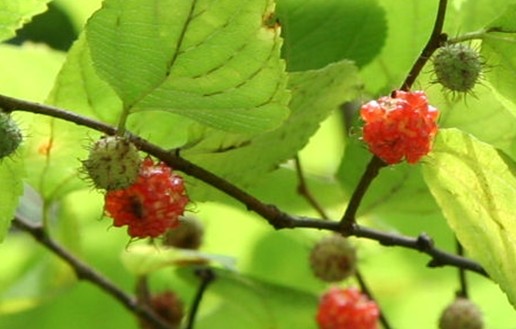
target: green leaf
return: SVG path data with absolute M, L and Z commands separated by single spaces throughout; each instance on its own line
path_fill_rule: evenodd
M 442 129 L 437 137 L 433 151 L 424 164 L 424 176 L 434 197 L 441 208 L 450 226 L 470 255 L 482 264 L 493 280 L 498 283 L 507 295 L 511 303 L 516 307 L 516 282 L 514 276 L 516 272 L 516 223 L 514 219 L 514 202 L 516 198 L 516 177 L 514 173 L 516 164 L 500 157 L 496 149 L 489 145 L 481 142 L 470 135 L 455 129 Z
M 199 329 L 216 328 L 281 329 L 303 328 L 310 329 L 316 329 L 315 315 L 318 303 L 318 296 L 298 290 L 268 283 L 230 271 L 212 269 L 216 279 L 207 287 L 207 300 L 211 299 L 213 295 L 220 298 L 217 306 L 212 306 L 209 312 L 203 312 L 203 304 L 201 304 L 200 313 L 196 325 Z M 198 285 L 199 279 L 192 276 L 190 268 L 179 272 L 193 284 Z
M 487 26 L 488 32 L 484 34 L 483 39 L 481 52 L 487 62 L 488 67 L 485 71 L 485 75 L 493 87 L 495 92 L 512 103 L 508 108 L 512 109 L 514 115 L 516 116 L 516 95 L 513 88 L 516 84 L 516 4 L 512 4 L 496 19 Z
M 125 111 L 132 113 L 140 111 L 161 110 L 179 114 L 215 128 L 236 132 L 258 132 L 275 128 L 288 116 L 287 104 L 289 99 L 283 62 L 279 57 L 281 42 L 278 31 L 265 26 L 263 20 L 270 14 L 272 5 L 269 0 L 236 2 L 232 0 L 212 1 L 192 0 L 188 1 L 168 0 L 155 0 L 143 2 L 138 0 L 106 0 L 99 11 L 92 16 L 86 28 L 88 41 L 94 65 L 100 76 L 107 81 L 122 99 Z
M 293 157 L 308 141 L 318 128 L 320 123 L 333 111 L 337 109 L 339 105 L 356 97 L 360 84 L 355 66 L 350 61 L 342 61 L 318 70 L 290 73 L 289 87 L 292 91 L 292 99 L 289 105 L 292 113 L 279 129 L 254 137 L 230 135 L 211 130 L 204 133 L 200 142 L 190 149 L 185 149 L 182 155 L 238 185 L 245 187 L 253 184 L 261 179 L 262 175 L 275 169 L 277 165 Z M 203 198 L 207 196 L 196 195 L 196 198 Z
M 394 89 L 399 88 L 411 66 L 419 55 L 430 35 L 435 18 L 437 7 L 437 1 L 413 1 L 381 0 L 380 3 L 385 11 L 386 15 L 388 35 L 385 44 L 378 56 L 369 64 L 361 69 L 361 76 L 366 84 L 366 90 L 373 94 L 381 93 L 386 94 Z
M 47 9 L 46 4 L 51 0 L 11 0 L 0 2 L 0 42 L 8 39 L 15 35 L 15 31 L 30 20 L 34 16 L 45 11 Z
M 14 155 L 0 160 L 0 182 L 4 188 L 0 189 L 0 243 L 4 240 L 18 205 L 19 198 L 23 192 L 23 186 L 22 179 L 24 175 L 24 166 L 22 160 Z
M 321 1 L 317 0 L 279 0 L 278 5 L 278 15 L 285 43 L 282 50 L 289 71 L 298 71 L 321 68 L 330 63 L 346 59 L 354 61 L 358 67 L 362 67 L 373 59 L 382 48 L 387 32 L 385 13 L 382 7 L 378 5 L 377 0 L 350 0 L 346 1 L 336 0 Z
M 481 29 L 487 24 L 498 16 L 510 4 L 511 0 L 460 0 L 449 2 L 447 9 L 444 30 L 450 37 Z

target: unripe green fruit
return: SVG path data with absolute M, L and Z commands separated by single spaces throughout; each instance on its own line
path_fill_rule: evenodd
M 337 282 L 347 278 L 354 274 L 356 266 L 356 253 L 355 249 L 346 238 L 336 234 L 322 239 L 313 247 L 310 256 L 310 265 L 315 276 L 326 282 Z
M 475 304 L 466 298 L 458 298 L 445 309 L 441 315 L 439 322 L 439 329 L 482 329 L 484 326 L 482 314 Z
M 20 130 L 15 122 L 11 118 L 8 114 L 2 113 L 0 111 L 0 159 L 10 155 L 18 148 L 22 140 L 22 135 Z
M 434 70 L 437 78 L 437 82 L 453 92 L 468 92 L 474 87 L 482 71 L 483 62 L 479 53 L 470 47 L 462 44 L 454 44 L 440 48 L 437 52 L 433 59 Z
M 96 188 L 108 190 L 123 189 L 133 184 L 137 179 L 140 167 L 141 161 L 137 148 L 127 139 L 119 136 L 108 136 L 100 139 L 93 145 L 87 160 L 83 161 L 83 167 Z

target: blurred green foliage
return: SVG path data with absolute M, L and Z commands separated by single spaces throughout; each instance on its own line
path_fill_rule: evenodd
M 264 134 L 227 134 L 172 113 L 142 111 L 130 115 L 127 128 L 167 148 L 182 146 L 191 160 L 212 165 L 229 180 L 244 185 L 252 194 L 289 212 L 309 216 L 317 215 L 296 191 L 298 178 L 291 162 L 283 162 L 299 150 L 310 189 L 332 218 L 339 218 L 369 156 L 356 134 L 356 123 L 348 133 L 336 108 L 342 102 L 367 99 L 388 93 L 399 86 L 427 40 L 432 27 L 438 1 L 398 0 L 342 1 L 278 0 L 277 20 L 284 36 L 282 54 L 291 80 L 279 79 L 281 93 L 291 90 L 289 107 L 294 114 L 283 127 Z M 205 225 L 206 235 L 201 252 L 219 266 L 236 263 L 231 270 L 217 269 L 217 281 L 204 298 L 198 317 L 198 328 L 316 328 L 314 318 L 318 295 L 328 286 L 316 280 L 309 271 L 308 254 L 313 243 L 327 233 L 311 230 L 274 231 L 265 221 L 226 198 L 217 196 L 218 202 L 196 202 L 192 209 Z M 102 217 L 102 196 L 77 177 L 80 158 L 84 158 L 87 144 L 99 134 L 67 123 L 25 113 L 13 114 L 28 137 L 18 157 L 25 162 L 25 182 L 29 184 L 18 211 L 36 221 L 48 220 L 53 237 L 130 293 L 134 290 L 138 260 L 127 246 L 129 241 L 124 229 L 112 228 L 110 220 Z M 90 54 L 92 44 L 81 33 L 88 18 L 102 2 L 55 0 L 49 10 L 24 27 L 10 43 L 0 44 L 0 93 L 30 100 L 48 102 L 115 125 L 125 105 L 110 85 L 118 81 L 102 79 Z M 12 228 L 0 248 L 0 328 L 70 328 L 138 328 L 135 318 L 109 296 L 87 283 L 77 282 L 71 270 L 25 234 Z M 440 311 L 449 303 L 458 287 L 456 268 L 428 269 L 428 257 L 409 250 L 383 247 L 369 240 L 352 239 L 359 249 L 360 269 L 394 328 L 435 328 Z M 507 88 L 515 73 L 498 65 L 484 76 L 487 82 L 476 87 L 472 96 L 456 99 L 432 83 L 431 67 L 427 65 L 415 86 L 427 91 L 431 103 L 441 110 L 440 126 L 460 129 L 492 151 L 503 153 L 509 165 L 516 157 L 516 123 L 512 91 Z M 433 200 L 419 166 L 400 165 L 384 169 L 367 194 L 359 214 L 361 223 L 384 230 L 411 235 L 428 232 L 439 247 L 453 252 L 456 242 L 439 207 L 444 205 Z M 514 10 L 509 0 L 449 0 L 445 31 L 452 37 L 496 24 L 508 29 L 512 39 Z M 488 329 L 508 329 L 516 327 L 516 312 L 496 283 L 469 273 L 471 297 L 484 312 Z M 166 257 L 151 276 L 151 290 L 173 289 L 189 304 L 198 285 L 190 267 L 166 266 Z M 29 9 L 9 12 L 9 20 L 0 15 L 1 22 L 9 26 L 3 40 L 31 16 L 43 11 L 40 1 L 17 0 Z M 501 54 L 516 58 L 513 44 L 490 35 L 480 46 L 487 62 Z M 48 159 L 39 153 L 51 136 L 60 150 Z M 200 182 L 191 180 L 188 188 L 208 199 L 214 199 Z M 505 262 L 508 251 L 500 247 L 498 262 Z M 11 179 L 22 182 L 21 165 Z M 265 61 L 272 65 L 283 65 L 279 57 Z M 10 164 L 2 163 L 1 179 Z M 258 1 L 267 12 L 270 2 Z M 224 159 L 226 149 L 236 151 Z M 139 241 L 131 244 L 143 247 L 147 242 Z M 236 163 L 225 168 L 227 158 Z M 510 276 L 504 286 L 515 282 Z M 250 142 L 249 150 L 239 145 Z M 12 189 L 1 193 L 12 196 Z

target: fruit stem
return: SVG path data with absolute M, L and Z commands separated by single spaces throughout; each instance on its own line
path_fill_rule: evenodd
M 124 106 L 124 108 L 120 116 L 117 128 L 117 135 L 119 136 L 123 136 L 126 130 L 126 123 L 130 112 L 128 108 Z
M 457 293 L 457 297 L 469 298 L 468 297 L 468 287 L 467 282 L 466 273 L 464 269 L 459 267 L 458 270 L 460 289 Z M 464 249 L 461 243 L 456 238 L 456 246 L 457 254 L 460 256 L 464 256 Z
M 434 51 L 440 47 L 446 40 L 447 36 L 442 33 L 446 11 L 447 4 L 447 0 L 440 0 L 437 12 L 437 14 L 432 33 L 427 43 L 422 52 L 417 59 L 407 76 L 400 89 L 405 91 L 409 91 L 418 76 L 428 60 L 429 60 Z
M 474 40 L 480 40 L 484 39 L 489 31 L 486 29 L 482 29 L 477 31 L 466 33 L 462 35 L 453 38 L 449 38 L 446 43 L 449 44 L 455 44 L 467 41 Z
M 306 199 L 306 200 L 311 206 L 319 215 L 322 219 L 329 220 L 329 216 L 328 216 L 323 208 L 316 199 L 310 191 L 308 187 L 302 167 L 300 159 L 297 154 L 294 159 L 296 172 L 298 179 L 298 184 L 297 191 L 300 195 Z
M 360 287 L 362 292 L 369 297 L 370 300 L 375 301 L 375 303 L 379 306 L 379 304 L 376 299 L 373 295 L 371 291 L 368 287 L 360 271 L 356 270 L 355 275 L 355 277 Z M 385 329 L 390 329 L 392 328 L 389 323 L 387 319 L 381 309 L 381 307 L 379 307 L 379 312 L 380 312 L 379 317 L 381 323 L 384 328 Z
M 193 329 L 194 327 L 195 317 L 201 301 L 206 290 L 208 286 L 211 282 L 215 280 L 215 274 L 212 269 L 208 268 L 200 268 L 195 271 L 195 273 L 201 280 L 200 285 L 189 312 L 187 322 L 185 329 Z
M 378 174 L 380 169 L 387 165 L 386 163 L 376 156 L 373 156 L 368 165 L 352 195 L 349 202 L 346 210 L 340 222 L 341 233 L 345 235 L 349 235 L 351 233 L 353 224 L 355 223 L 355 219 L 356 213 L 361 202 L 367 190 L 372 182 Z

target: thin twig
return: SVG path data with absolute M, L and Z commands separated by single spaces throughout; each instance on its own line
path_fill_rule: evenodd
M 200 278 L 201 282 L 198 290 L 191 307 L 189 313 L 187 321 L 186 329 L 194 329 L 195 318 L 199 307 L 205 292 L 209 284 L 215 280 L 215 275 L 214 271 L 209 268 L 200 268 L 202 269 L 197 269 L 195 274 Z
M 450 265 L 472 271 L 487 277 L 488 275 L 481 265 L 467 258 L 446 252 L 435 247 L 434 244 L 433 239 L 424 233 L 415 238 L 378 231 L 370 228 L 355 226 L 353 228 L 352 235 L 358 237 L 366 238 L 374 240 L 385 246 L 399 246 L 419 251 L 432 257 L 427 266 L 430 267 L 440 267 Z
M 299 184 L 298 188 L 298 192 L 307 199 L 309 203 L 320 215 L 324 219 L 329 220 L 329 218 L 324 211 L 310 191 L 306 182 L 299 157 L 297 155 L 295 158 L 296 170 L 298 177 Z M 366 283 L 364 278 L 357 266 L 354 275 L 358 282 L 362 292 L 368 296 L 370 300 L 376 300 L 376 299 Z M 385 329 L 392 329 L 386 318 L 383 312 L 380 307 L 380 321 Z
M 468 287 L 466 275 L 465 270 L 462 268 L 458 268 L 458 272 L 460 288 L 458 292 L 457 293 L 457 297 L 469 298 L 468 297 Z M 461 243 L 456 238 L 456 245 L 457 255 L 462 256 L 464 256 L 464 249 Z
M 356 213 L 361 202 L 367 190 L 372 182 L 377 176 L 380 169 L 387 165 L 379 157 L 373 156 L 368 165 L 360 180 L 351 197 L 345 212 L 341 220 L 341 229 L 343 234 L 347 235 L 351 229 L 351 226 L 355 223 Z
M 310 205 L 319 215 L 323 219 L 329 220 L 329 216 L 328 216 L 323 208 L 315 198 L 310 191 L 307 184 L 303 169 L 302 168 L 301 162 L 297 154 L 294 159 L 295 166 L 298 179 L 298 184 L 297 191 L 300 195 L 304 197 Z
M 342 233 L 342 226 L 339 222 L 329 221 L 304 217 L 292 216 L 271 205 L 265 204 L 226 180 L 180 157 L 176 154 L 163 149 L 137 136 L 128 134 L 129 138 L 140 150 L 161 160 L 170 166 L 202 181 L 216 188 L 242 203 L 250 210 L 255 212 L 268 221 L 270 225 L 277 229 L 292 228 L 304 228 L 328 230 Z M 423 251 L 414 238 L 367 229 L 354 224 L 347 228 L 346 234 L 378 241 L 385 245 L 405 247 L 425 252 L 434 258 L 429 265 L 438 266 L 450 265 L 463 268 L 487 276 L 485 270 L 478 264 L 470 260 L 432 248 Z M 58 118 L 91 128 L 107 134 L 115 134 L 116 128 L 86 117 L 54 107 L 28 102 L 5 96 L 0 95 L 0 107 L 5 111 L 13 111 L 17 110 L 41 114 Z
M 372 292 L 368 287 L 363 276 L 360 271 L 356 270 L 355 275 L 356 278 L 358 282 L 362 292 L 368 296 L 370 300 L 372 300 L 376 301 L 376 299 L 372 293 Z M 380 310 L 379 319 L 384 328 L 385 329 L 390 329 L 392 328 L 389 323 L 384 313 Z
M 422 52 L 417 59 L 407 76 L 400 89 L 407 91 L 411 88 L 413 84 L 428 60 L 429 60 L 434 51 L 440 47 L 446 40 L 446 35 L 442 33 L 446 11 L 447 4 L 447 0 L 440 0 L 435 21 L 432 32 L 428 41 Z
M 27 220 L 17 217 L 12 221 L 18 228 L 30 234 L 36 240 L 68 264 L 74 271 L 78 279 L 90 282 L 114 298 L 127 309 L 138 317 L 144 319 L 158 329 L 170 329 L 170 327 L 157 316 L 153 311 L 146 307 L 139 304 L 135 298 L 127 294 L 107 278 L 93 269 L 92 267 L 80 260 L 65 249 L 48 235 L 41 225 L 32 224 Z

